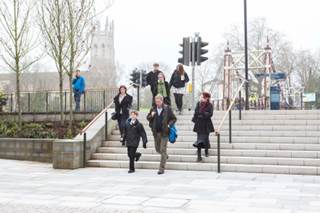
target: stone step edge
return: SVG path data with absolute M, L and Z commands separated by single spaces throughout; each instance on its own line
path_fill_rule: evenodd
M 234 159 L 232 158 L 249 159 L 255 160 L 262 159 L 266 159 L 271 160 L 269 159 L 276 160 L 281 160 L 285 159 L 290 160 L 302 160 L 300 161 L 307 160 L 315 160 L 320 162 L 320 158 L 304 158 L 296 157 L 298 158 L 286 157 L 269 157 L 261 156 L 263 157 L 255 156 L 251 157 L 245 156 L 221 156 L 221 160 L 223 158 L 229 158 Z M 93 156 L 92 157 L 99 155 L 103 155 L 122 156 L 126 156 L 127 158 L 127 154 L 123 153 L 95 153 L 91 155 Z M 193 157 L 198 157 L 195 155 L 182 155 L 172 154 L 168 156 L 171 157 L 183 157 L 187 158 L 192 156 Z M 142 153 L 142 155 L 147 157 L 160 156 L 159 154 L 148 154 Z M 216 160 L 217 156 L 216 155 L 212 156 L 212 155 L 204 158 L 215 158 Z M 100 160 L 95 158 L 90 160 Z M 172 162 L 181 162 L 179 161 L 169 161 Z M 262 165 L 264 165 L 263 163 Z M 149 160 L 148 161 L 149 163 Z
M 283 174 L 287 174 L 310 175 L 320 175 L 320 167 L 310 166 L 298 166 L 276 165 L 263 165 L 241 164 L 227 164 L 221 163 L 221 172 L 233 172 L 256 173 L 260 173 Z M 181 170 L 200 171 L 198 170 L 207 171 L 217 171 L 217 163 L 203 163 L 191 162 L 193 163 L 187 162 L 167 162 L 166 169 L 169 170 Z M 128 168 L 128 161 L 104 160 L 90 160 L 87 162 L 87 166 L 91 167 L 114 168 Z M 137 169 L 153 169 L 158 169 L 159 162 L 147 161 L 140 161 L 135 164 Z M 118 165 L 112 167 L 108 166 L 98 165 L 91 165 L 99 163 L 97 164 L 106 163 L 112 163 Z M 206 168 L 202 168 L 198 169 L 194 167 L 200 165 L 206 166 Z M 179 167 L 180 166 L 184 166 L 184 168 Z M 176 167 L 178 168 L 170 168 L 172 167 Z

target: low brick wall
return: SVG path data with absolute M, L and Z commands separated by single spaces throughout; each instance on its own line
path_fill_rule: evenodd
M 83 167 L 83 156 L 84 152 L 83 135 L 78 135 L 72 140 L 55 140 L 53 143 L 53 167 L 56 169 L 75 169 Z M 105 138 L 105 117 L 101 116 L 87 131 L 86 152 L 86 162 L 90 159 L 93 154 L 97 152 L 97 148 L 101 146 Z M 108 121 L 108 127 L 107 131 L 109 136 L 116 124 L 109 116 Z M 110 109 L 108 112 L 111 115 L 114 110 Z
M 74 139 L 69 140 L 61 139 L 62 140 L 54 139 L 26 139 L 4 138 L 0 138 L 0 158 L 7 159 L 23 160 L 45 162 L 53 163 L 53 167 L 56 169 L 75 169 L 83 167 L 83 156 L 84 152 L 83 139 L 83 135 L 78 134 Z M 96 153 L 98 147 L 100 147 L 105 138 L 105 117 L 101 116 L 87 131 L 86 156 L 86 161 L 90 159 L 93 153 Z M 53 115 L 43 115 L 35 114 L 33 115 L 24 115 L 24 121 L 46 121 L 46 119 L 53 121 L 51 116 L 56 116 L 55 118 L 59 119 L 59 114 Z M 108 121 L 108 133 L 110 135 L 116 124 L 109 116 Z M 76 118 L 90 120 L 90 116 L 94 117 L 94 115 L 87 114 L 78 114 Z M 107 111 L 110 115 L 115 110 L 111 109 Z M 7 114 L 8 117 L 14 120 L 11 115 Z M 6 114 L 1 114 L 0 119 L 2 118 Z
M 5 159 L 27 160 L 27 161 L 50 162 L 52 162 L 52 146 L 54 139 L 26 139 L 6 138 L 0 138 L 0 158 Z

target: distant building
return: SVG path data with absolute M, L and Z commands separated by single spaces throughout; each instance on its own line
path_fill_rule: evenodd
M 115 61 L 114 35 L 114 21 L 109 22 L 107 17 L 106 21 L 105 28 L 101 29 L 100 23 L 97 24 L 96 32 L 95 30 L 92 43 L 92 48 L 90 60 L 89 71 L 99 74 L 101 76 L 99 79 L 101 84 L 111 85 L 115 83 L 116 76 L 115 74 L 116 70 Z
M 114 36 L 114 21 L 109 22 L 107 17 L 106 21 L 105 28 L 101 30 L 100 23 L 98 23 L 93 35 L 92 48 L 89 55 L 90 61 L 88 65 L 88 70 L 82 72 L 82 74 L 86 79 L 87 89 L 95 89 L 113 87 L 117 85 L 115 80 L 117 76 L 116 70 L 115 59 Z M 53 90 L 59 90 L 58 72 L 47 72 L 41 69 L 37 72 L 26 72 L 21 75 L 21 91 L 30 91 Z M 0 89 L 9 92 L 14 92 L 16 89 L 15 73 L 0 73 Z M 64 88 L 68 89 L 69 86 L 68 81 L 68 76 L 64 75 Z

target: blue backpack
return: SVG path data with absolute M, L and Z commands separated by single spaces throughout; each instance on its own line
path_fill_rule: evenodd
M 175 126 L 176 125 L 171 125 L 169 128 L 169 142 L 173 144 L 174 143 L 175 143 L 178 136 L 177 134 L 177 130 Z

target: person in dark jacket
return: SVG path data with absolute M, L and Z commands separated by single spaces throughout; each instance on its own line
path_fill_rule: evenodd
M 161 155 L 161 159 L 158 173 L 159 175 L 164 174 L 164 173 L 166 162 L 169 157 L 167 154 L 167 148 L 169 132 L 169 126 L 173 125 L 176 121 L 176 117 L 170 107 L 164 104 L 164 100 L 163 96 L 159 95 L 158 94 L 155 98 L 155 106 L 153 106 L 147 116 L 147 120 L 149 121 L 149 127 L 151 128 L 154 138 L 156 152 L 160 154 Z
M 142 154 L 136 151 L 139 145 L 141 137 L 142 138 L 143 144 L 143 148 L 145 149 L 147 148 L 146 143 L 147 145 L 147 138 L 145 130 L 142 124 L 138 121 L 137 116 L 138 118 L 138 113 L 137 111 L 133 111 L 129 114 L 131 115 L 127 122 L 126 123 L 124 130 L 124 140 L 126 144 L 128 153 L 129 161 L 129 169 L 128 173 L 132 173 L 135 172 L 134 161 L 139 161 L 140 158 Z
M 74 99 L 76 104 L 75 109 L 76 112 L 78 112 L 80 111 L 80 107 L 81 95 L 84 94 L 85 90 L 85 81 L 84 77 L 80 75 L 80 70 L 76 70 L 75 74 L 75 78 L 73 79 L 72 84 L 74 95 Z
M 193 123 L 194 121 L 194 127 L 193 131 L 197 133 L 197 141 L 192 145 L 197 148 L 197 154 L 198 156 L 197 161 L 200 162 L 202 161 L 201 153 L 201 149 L 204 148 L 205 150 L 205 156 L 208 157 L 208 149 L 210 148 L 209 135 L 212 132 L 214 132 L 214 127 L 211 119 L 213 115 L 213 107 L 211 103 L 210 102 L 210 94 L 206 92 L 203 92 L 200 99 L 200 102 L 198 102 L 192 120 Z
M 164 73 L 162 72 L 161 71 L 158 75 L 158 79 L 155 92 L 156 92 L 157 95 L 159 95 L 163 96 L 164 100 L 164 104 L 169 105 L 170 107 L 171 103 L 170 94 L 170 89 L 169 84 L 165 79 Z
M 182 64 L 179 64 L 176 69 L 173 73 L 170 80 L 169 84 L 169 88 L 173 88 L 172 91 L 174 95 L 177 108 L 180 114 L 182 113 L 183 99 L 183 95 L 184 95 L 186 90 L 185 85 L 189 82 L 189 78 L 187 74 L 184 69 Z
M 154 97 L 157 95 L 156 90 L 157 83 L 158 79 L 158 75 L 161 71 L 159 69 L 160 65 L 158 63 L 154 63 L 153 66 L 153 70 L 148 73 L 146 79 L 147 85 L 151 86 L 150 87 L 153 98 L 153 103 L 154 101 Z
M 124 143 L 123 136 L 125 124 L 127 120 L 129 117 L 129 111 L 132 105 L 132 103 L 133 99 L 131 95 L 127 94 L 127 89 L 126 87 L 122 85 L 119 89 L 119 93 L 114 97 L 115 111 L 115 116 L 118 122 L 118 124 L 121 136 L 120 143 L 121 141 L 123 146 L 125 145 Z

